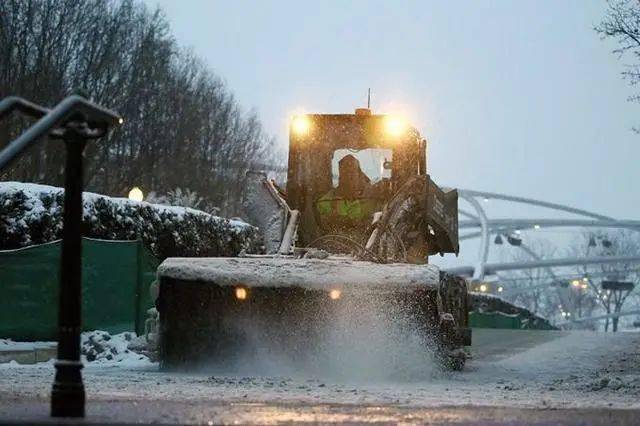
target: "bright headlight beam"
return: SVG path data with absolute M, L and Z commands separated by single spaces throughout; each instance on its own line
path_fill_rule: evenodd
M 388 135 L 393 137 L 397 137 L 403 134 L 407 129 L 407 122 L 404 118 L 397 116 L 386 116 L 384 122 L 384 126 L 385 130 Z
M 302 115 L 294 116 L 291 124 L 291 128 L 294 133 L 299 136 L 303 136 L 308 134 L 311 126 L 309 118 Z

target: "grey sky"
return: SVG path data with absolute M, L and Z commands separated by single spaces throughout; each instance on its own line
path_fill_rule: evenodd
M 405 112 L 430 141 L 429 167 L 432 175 L 443 185 L 508 193 L 556 201 L 618 217 L 636 218 L 638 201 L 640 137 L 629 129 L 640 122 L 640 107 L 625 101 L 631 90 L 619 76 L 623 66 L 611 52 L 613 44 L 601 41 L 592 28 L 604 16 L 605 4 L 599 1 L 416 1 L 410 2 L 340 1 L 307 2 L 295 1 L 194 1 L 148 0 L 149 5 L 159 4 L 165 11 L 181 44 L 192 47 L 229 85 L 243 106 L 256 108 L 267 130 L 286 145 L 288 116 L 297 109 L 309 112 L 349 112 L 365 103 L 367 87 L 372 87 L 374 112 Z

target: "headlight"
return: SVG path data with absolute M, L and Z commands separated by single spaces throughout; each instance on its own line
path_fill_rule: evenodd
M 339 299 L 341 296 L 341 291 L 336 289 L 329 291 L 329 295 L 330 299 L 335 300 Z
M 407 121 L 404 118 L 396 116 L 386 116 L 384 121 L 384 125 L 385 131 L 388 135 L 393 137 L 397 137 L 405 133 L 408 127 Z
M 291 128 L 294 133 L 298 136 L 302 136 L 307 135 L 310 129 L 311 125 L 309 118 L 306 116 L 294 116 L 291 124 Z

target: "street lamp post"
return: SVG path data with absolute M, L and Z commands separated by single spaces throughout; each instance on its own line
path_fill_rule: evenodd
M 69 127 L 65 130 L 63 137 L 67 154 L 65 168 L 65 186 L 63 224 L 64 222 L 61 261 L 61 284 L 59 294 L 58 329 L 58 357 L 55 364 L 56 372 L 51 397 L 51 415 L 55 417 L 85 417 L 85 391 L 81 375 L 82 363 L 80 359 L 80 340 L 82 308 L 81 271 L 82 264 L 81 260 L 82 246 L 81 227 L 83 211 L 82 197 L 83 183 L 83 155 L 86 139 L 76 129 Z
M 82 201 L 83 179 L 82 161 L 84 148 L 87 140 L 99 138 L 106 135 L 110 127 L 116 124 L 122 124 L 123 119 L 113 112 L 91 102 L 79 95 L 73 95 L 66 98 L 50 110 L 19 97 L 10 96 L 0 100 L 0 119 L 15 111 L 39 120 L 0 151 L 0 170 L 12 164 L 20 154 L 46 136 L 64 140 L 66 150 L 64 207 L 63 216 L 63 234 L 58 319 L 58 356 L 55 365 L 56 372 L 51 397 L 51 415 L 57 417 L 82 417 L 85 413 L 85 393 L 81 375 L 80 346 L 82 287 L 81 289 L 81 233 L 83 209 Z

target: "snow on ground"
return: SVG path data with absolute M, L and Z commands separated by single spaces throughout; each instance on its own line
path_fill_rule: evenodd
M 130 400 L 205 401 L 289 403 L 370 404 L 420 407 L 476 405 L 545 408 L 640 408 L 640 335 L 633 333 L 608 334 L 589 332 L 530 331 L 475 329 L 473 357 L 463 372 L 443 372 L 428 365 L 429 377 L 403 381 L 350 379 L 347 375 L 339 379 L 329 380 L 325 377 L 310 377 L 301 372 L 287 376 L 174 373 L 159 371 L 158 365 L 149 362 L 136 365 L 115 362 L 89 363 L 83 371 L 88 397 L 93 400 L 126 401 Z M 48 398 L 54 372 L 51 362 L 29 366 L 0 365 L 0 400 L 43 400 Z
M 49 342 L 45 341 L 41 342 L 40 341 L 32 342 L 17 342 L 10 339 L 0 339 L 0 351 L 19 351 L 41 349 L 48 349 L 56 344 L 53 342 Z

